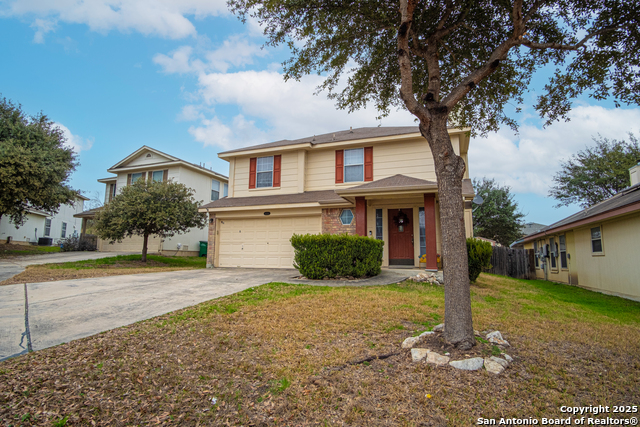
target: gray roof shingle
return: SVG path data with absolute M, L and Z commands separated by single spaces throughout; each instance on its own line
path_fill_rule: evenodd
M 324 190 L 320 191 L 310 191 L 302 193 L 297 193 L 277 195 L 242 197 L 227 197 L 209 203 L 200 207 L 200 209 L 236 207 L 246 207 L 266 205 L 291 204 L 308 203 L 318 203 L 322 204 L 331 203 L 347 203 L 347 201 L 335 193 L 334 190 Z

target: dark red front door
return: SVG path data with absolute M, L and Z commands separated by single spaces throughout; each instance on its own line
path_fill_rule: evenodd
M 389 229 L 389 265 L 414 265 L 413 222 L 413 209 L 388 209 Z M 402 224 L 399 223 L 401 219 L 404 220 Z

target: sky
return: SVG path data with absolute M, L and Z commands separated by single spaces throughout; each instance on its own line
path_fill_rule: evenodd
M 323 77 L 314 75 L 295 81 L 284 82 L 281 63 L 289 57 L 287 47 L 263 48 L 264 39 L 259 24 L 250 20 L 244 25 L 228 11 L 224 0 L 25 0 L 0 2 L 0 95 L 20 104 L 27 114 L 44 113 L 61 127 L 78 156 L 80 165 L 71 178 L 72 187 L 83 191 L 88 197 L 104 198 L 104 185 L 96 181 L 110 175 L 106 170 L 145 144 L 193 163 L 202 163 L 227 176 L 229 164 L 216 156 L 220 151 L 283 139 L 293 139 L 356 127 L 416 125 L 413 116 L 405 110 L 394 111 L 381 121 L 373 107 L 350 113 L 336 109 L 333 101 L 326 98 L 326 93 L 314 94 Z M 549 73 L 537 76 L 521 113 L 517 115 L 519 134 L 506 129 L 470 141 L 468 169 L 472 178 L 494 178 L 499 184 L 509 186 L 527 222 L 550 224 L 580 210 L 577 206 L 555 208 L 556 202 L 546 196 L 561 162 L 592 143 L 595 136 L 624 140 L 629 132 L 640 133 L 640 107 L 615 108 L 612 101 L 597 102 L 586 97 L 576 100 L 568 122 L 559 122 L 545 128 L 532 106 Z

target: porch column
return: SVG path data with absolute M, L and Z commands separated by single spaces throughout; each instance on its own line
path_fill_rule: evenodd
M 80 237 L 83 237 L 86 233 L 87 222 L 87 218 L 85 217 L 84 216 L 81 220 L 81 233 Z
M 367 236 L 366 209 L 366 204 L 365 197 L 356 197 L 356 213 L 355 217 L 356 223 L 356 234 L 360 236 Z
M 438 270 L 437 261 L 436 229 L 436 217 L 435 194 L 429 193 L 424 195 L 425 228 L 426 248 L 426 269 L 436 271 Z

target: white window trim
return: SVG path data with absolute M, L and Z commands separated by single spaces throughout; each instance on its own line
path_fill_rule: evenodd
M 344 183 L 364 182 L 364 176 L 365 172 L 364 170 L 365 166 L 364 163 L 365 161 L 364 156 L 365 156 L 363 147 L 360 148 L 348 149 L 343 150 L 343 179 Z M 347 181 L 347 176 L 346 169 L 351 166 L 362 166 L 362 179 L 358 180 L 351 181 Z M 346 161 L 347 155 L 347 151 L 355 151 L 357 150 L 362 152 L 362 163 L 354 164 L 347 165 Z
M 220 198 L 220 187 L 221 183 L 218 181 L 214 179 L 212 179 L 211 186 L 211 201 L 219 200 Z M 215 191 L 218 195 L 219 196 L 215 199 L 213 198 L 213 194 Z M 214 184 L 217 184 L 217 190 L 215 189 L 214 188 Z
M 255 188 L 273 188 L 274 168 L 274 156 L 265 156 L 261 157 L 256 158 L 256 183 Z M 271 170 L 259 171 L 258 170 L 258 163 L 259 159 L 265 159 L 270 157 L 271 161 Z M 258 175 L 261 174 L 265 174 L 270 172 L 271 176 L 271 185 L 267 186 L 259 186 L 259 182 Z

